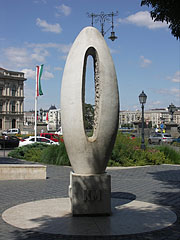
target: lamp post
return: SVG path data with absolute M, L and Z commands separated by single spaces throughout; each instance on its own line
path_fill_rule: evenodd
M 139 96 L 139 101 L 141 105 L 142 109 L 142 130 L 141 137 L 142 135 L 141 142 L 141 149 L 145 150 L 145 146 L 144 135 L 144 104 L 146 103 L 147 97 L 147 96 L 144 92 L 143 90 L 142 92 Z
M 43 120 L 43 109 L 41 107 L 40 112 L 40 122 L 44 121 Z
M 168 106 L 168 111 L 171 115 L 171 122 L 173 122 L 173 115 L 176 110 L 177 110 L 176 106 L 172 103 Z
M 114 26 L 114 16 L 117 16 L 118 15 L 118 11 L 117 10 L 114 14 L 114 12 L 106 14 L 103 12 L 99 13 L 101 14 L 87 13 L 88 17 L 92 18 L 92 19 L 91 25 L 93 26 L 95 21 L 95 23 L 96 23 L 100 22 L 101 30 L 101 32 L 104 38 L 104 36 L 111 28 L 111 34 L 109 38 L 109 39 L 113 41 L 118 38 L 117 37 L 116 35 L 115 37 Z M 111 23 L 111 25 L 105 32 L 104 28 L 105 24 L 106 21 Z

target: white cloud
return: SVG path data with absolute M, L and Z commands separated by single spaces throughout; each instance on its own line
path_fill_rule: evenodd
M 31 49 L 27 47 L 19 48 L 14 47 L 11 47 L 4 49 L 3 61 L 4 61 L 6 66 L 13 68 L 17 68 L 22 67 L 26 68 L 38 63 L 43 63 L 46 61 L 46 57 L 50 54 L 49 53 L 46 49 L 40 48 L 36 48 Z
M 54 67 L 54 70 L 57 71 L 62 71 L 64 69 L 61 67 Z
M 50 24 L 45 21 L 46 20 L 40 20 L 42 19 L 38 18 L 36 20 L 36 25 L 41 28 L 42 28 L 42 31 L 49 32 L 57 33 L 61 33 L 62 29 L 60 25 L 58 23 L 54 24 Z
M 3 50 L 3 54 L 1 54 L 0 62 L 0 66 L 8 69 L 16 69 L 16 70 L 24 68 L 24 69 L 28 69 L 33 67 L 39 64 L 47 63 L 46 59 L 50 54 L 50 50 L 53 49 L 57 52 L 60 52 L 59 57 L 63 59 L 63 60 L 66 59 L 68 53 L 70 49 L 72 44 L 64 44 L 54 43 L 48 42 L 50 43 L 42 43 L 37 44 L 33 43 L 25 43 L 24 47 L 12 47 L 6 48 Z
M 31 57 L 32 59 L 42 63 L 43 62 L 45 62 L 45 57 L 49 55 L 48 51 L 45 49 L 40 48 L 36 48 L 33 50 L 33 54 L 32 52 Z
M 37 43 L 39 44 L 33 43 L 29 43 L 25 44 L 28 46 L 26 47 L 33 48 L 37 48 L 41 49 L 44 48 L 42 49 L 49 48 L 54 48 L 58 50 L 59 52 L 68 53 L 72 45 L 73 44 L 60 44 L 54 43 L 48 42 L 50 43 Z
M 20 71 L 25 73 L 25 78 L 30 79 L 35 79 L 36 77 L 36 71 L 31 69 L 23 69 Z M 54 78 L 54 77 L 53 73 L 50 72 L 46 70 L 44 72 L 43 70 L 42 79 L 47 80 Z
M 5 49 L 4 50 L 4 55 L 7 60 L 8 63 L 10 63 L 16 67 L 28 66 L 30 64 L 31 60 L 29 57 L 29 56 L 28 52 L 26 48 L 20 48 L 10 47 Z
M 154 90 L 159 94 L 167 96 L 171 96 L 172 98 L 172 96 L 178 98 L 179 100 L 180 93 L 180 89 L 176 88 L 167 89 L 164 88 L 160 89 Z
M 154 22 L 151 17 L 149 12 L 147 11 L 141 11 L 127 17 L 123 19 L 119 19 L 119 22 L 122 23 L 127 23 L 134 24 L 141 27 L 147 27 L 149 29 L 166 28 L 168 27 L 168 24 L 164 22 L 158 21 Z
M 143 68 L 147 67 L 153 62 L 151 60 L 147 59 L 143 56 L 140 56 L 140 66 Z
M 54 78 L 54 75 L 50 72 L 46 71 L 45 71 L 43 76 L 42 74 L 42 78 L 44 78 L 46 80 Z
M 35 79 L 36 75 L 36 74 L 35 70 L 29 69 L 23 69 L 20 71 L 25 73 L 25 78 L 30 79 L 28 78 Z
M 57 11 L 56 16 L 59 16 L 63 14 L 63 15 L 68 16 L 71 14 L 71 8 L 68 6 L 64 4 L 61 5 L 56 7 Z
M 180 71 L 177 71 L 174 75 L 173 77 L 169 77 L 167 78 L 173 82 L 178 83 L 180 83 Z

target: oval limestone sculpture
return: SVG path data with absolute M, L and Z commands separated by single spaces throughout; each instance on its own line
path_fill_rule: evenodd
M 80 33 L 74 42 L 68 55 L 63 75 L 61 90 L 61 117 L 65 146 L 74 172 L 78 174 L 100 174 L 104 173 L 114 144 L 118 128 L 119 102 L 117 79 L 112 57 L 105 41 L 100 32 L 95 27 L 85 27 Z M 84 127 L 84 122 L 83 111 L 85 95 L 85 85 L 86 65 L 87 59 L 90 54 L 93 58 L 94 62 L 95 100 L 95 105 L 94 128 L 92 137 L 87 137 Z

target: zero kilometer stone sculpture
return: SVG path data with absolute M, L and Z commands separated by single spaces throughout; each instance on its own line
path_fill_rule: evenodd
M 116 74 L 112 58 L 110 52 L 104 39 L 100 32 L 95 27 L 85 27 L 80 33 L 74 42 L 68 55 L 64 71 L 61 89 L 61 103 L 62 125 L 66 149 L 74 172 L 71 172 L 70 179 L 69 194 L 71 201 L 72 215 L 103 214 L 111 214 L 111 181 L 110 176 L 105 171 L 116 137 L 118 127 L 119 101 L 118 88 Z M 95 109 L 93 135 L 92 137 L 88 137 L 85 132 L 84 123 L 84 118 L 85 88 L 86 62 L 89 55 L 93 56 L 94 66 L 95 96 Z

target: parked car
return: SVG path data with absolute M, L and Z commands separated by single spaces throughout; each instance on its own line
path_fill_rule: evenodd
M 58 134 L 50 133 L 40 133 L 41 138 L 42 137 L 45 137 L 55 142 L 59 142 L 60 138 Z
M 149 144 L 153 144 L 153 143 L 157 144 L 166 143 L 172 143 L 173 139 L 171 135 L 167 133 L 156 133 L 152 135 L 151 135 L 148 140 Z
M 18 128 L 13 128 L 11 129 L 7 129 L 7 130 L 2 132 L 2 135 L 11 135 L 20 134 L 20 129 Z
M 63 135 L 62 128 L 61 126 L 55 133 L 55 134 L 62 135 Z
M 19 143 L 19 147 L 24 146 L 26 145 L 35 143 L 35 136 L 31 136 L 29 137 L 28 137 L 21 139 Z M 39 136 L 36 137 L 36 142 L 41 143 L 50 144 L 48 145 L 54 144 L 58 144 L 58 142 L 55 142 L 47 138 Z
M 19 141 L 20 141 L 17 137 L 13 136 L 5 136 L 5 135 L 1 137 L 0 140 L 0 149 L 9 148 L 9 149 L 14 148 L 19 146 Z
M 173 144 L 175 142 L 180 143 L 180 135 L 178 138 L 174 138 L 172 142 Z

